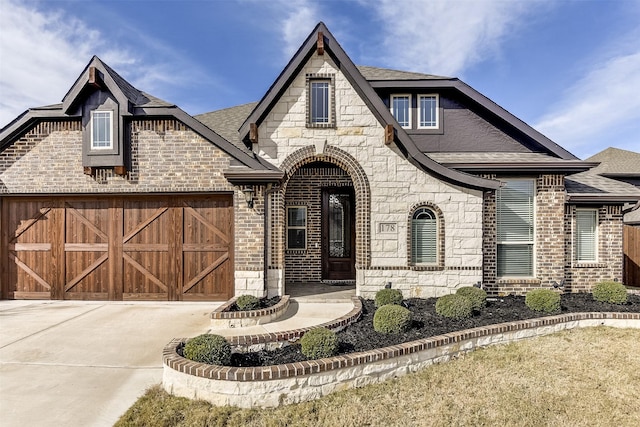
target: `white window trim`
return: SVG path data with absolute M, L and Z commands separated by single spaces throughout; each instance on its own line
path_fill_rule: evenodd
M 314 78 L 309 81 L 310 101 L 309 120 L 312 125 L 327 125 L 332 123 L 332 118 L 331 113 L 332 109 L 331 88 L 331 80 L 323 78 Z M 314 96 L 313 85 L 319 83 L 327 83 L 327 121 L 314 121 L 313 113 L 313 104 Z
M 407 93 L 408 94 L 392 94 L 390 97 L 390 110 L 395 119 L 395 112 L 393 107 L 395 98 L 401 98 L 408 97 L 408 125 L 404 126 L 401 125 L 402 128 L 407 129 L 412 129 L 412 95 Z
M 285 238 L 286 244 L 286 250 L 307 250 L 308 230 L 308 211 L 307 206 L 296 205 L 294 206 L 286 206 L 286 234 Z M 289 229 L 304 230 L 305 231 L 304 248 L 289 248 Z M 305 217 L 305 226 L 289 226 L 289 209 L 304 209 Z
M 439 99 L 439 94 L 419 94 L 417 103 L 418 111 L 417 119 L 418 129 L 438 129 L 440 124 Z M 422 110 L 421 105 L 421 97 L 435 97 L 435 126 L 420 126 L 421 120 L 421 114 Z
M 532 232 L 533 238 L 531 241 L 523 242 L 519 242 L 499 241 L 497 238 L 498 221 L 497 212 L 497 193 L 496 196 L 496 274 L 498 279 L 505 280 L 521 280 L 532 279 L 536 277 L 537 265 L 537 215 L 537 180 L 534 178 L 509 178 L 504 181 L 533 181 L 533 207 L 532 205 L 533 213 L 533 228 Z M 497 274 L 498 254 L 497 245 L 509 245 L 512 244 L 532 244 L 532 276 L 501 276 Z
M 112 150 L 114 145 L 113 124 L 113 111 L 109 110 L 95 110 L 91 111 L 90 124 L 90 136 L 91 140 L 90 142 L 91 150 Z M 94 124 L 94 116 L 96 112 L 102 114 L 106 113 L 109 115 L 110 131 L 110 142 L 109 146 L 94 146 L 94 134 L 93 130 Z
M 574 254 L 573 258 L 577 264 L 591 264 L 599 262 L 599 209 L 595 208 L 577 208 L 573 219 L 574 223 L 574 227 L 573 250 Z M 578 232 L 577 234 L 578 221 L 577 214 L 581 211 L 590 211 L 595 212 L 595 218 L 594 247 L 594 260 L 580 260 L 577 251 L 577 244 Z

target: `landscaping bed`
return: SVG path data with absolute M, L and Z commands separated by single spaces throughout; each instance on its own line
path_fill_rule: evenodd
M 424 299 L 408 299 L 403 302 L 413 312 L 413 326 L 408 332 L 394 334 L 382 334 L 374 331 L 372 324 L 375 311 L 374 301 L 363 300 L 362 316 L 359 321 L 350 325 L 338 333 L 338 340 L 341 354 L 371 350 L 456 331 L 494 324 L 542 317 L 544 314 L 530 310 L 525 304 L 524 297 L 508 296 L 488 301 L 487 306 L 470 318 L 462 320 L 452 320 L 438 315 L 435 310 L 436 298 Z M 560 314 L 586 312 L 640 312 L 640 295 L 628 295 L 628 303 L 620 305 L 594 301 L 591 294 L 562 294 L 561 304 L 562 310 Z M 235 353 L 232 357 L 232 365 L 244 367 L 277 365 L 308 360 L 300 351 L 300 345 L 296 344 L 282 348 L 244 353 Z

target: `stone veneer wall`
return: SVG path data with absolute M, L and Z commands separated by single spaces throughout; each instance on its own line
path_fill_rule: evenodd
M 566 205 L 564 218 L 566 231 L 565 246 L 566 257 L 565 262 L 566 277 L 565 282 L 565 291 L 578 292 L 590 292 L 595 284 L 601 281 L 622 281 L 623 255 L 623 244 L 622 240 L 623 224 L 622 206 L 601 206 L 598 210 L 598 261 L 594 263 L 580 263 L 575 260 L 573 249 L 573 236 L 575 228 L 574 222 L 576 205 Z
M 215 193 L 222 192 L 234 195 L 235 233 L 235 245 L 236 293 L 250 293 L 260 297 L 264 294 L 263 267 L 263 219 L 262 188 L 257 188 L 256 201 L 253 209 L 249 209 L 239 188 L 233 186 L 224 178 L 223 173 L 229 166 L 231 157 L 227 154 L 180 122 L 173 119 L 136 119 L 129 121 L 125 133 L 130 141 L 124 146 L 131 148 L 130 169 L 125 176 L 115 175 L 111 169 L 98 169 L 94 176 L 84 175 L 82 161 L 82 134 L 80 120 L 43 121 L 37 124 L 0 153 L 0 194 L 31 194 L 35 195 L 82 194 Z
M 300 164 L 321 160 L 333 162 L 348 172 L 353 182 L 356 195 L 356 280 L 358 296 L 371 297 L 389 281 L 394 288 L 401 289 L 406 296 L 433 296 L 451 293 L 459 286 L 472 285 L 482 279 L 482 218 L 483 196 L 481 191 L 466 189 L 443 182 L 419 169 L 406 160 L 395 144 L 385 145 L 383 128 L 340 70 L 327 55 L 319 56 L 314 53 L 259 127 L 259 144 L 255 147 L 258 154 L 287 172 L 297 169 Z M 444 266 L 437 268 L 408 265 L 408 231 L 407 216 L 411 210 L 422 203 L 437 207 L 442 213 L 445 225 Z M 328 74 L 334 76 L 335 88 L 335 118 L 333 127 L 319 128 L 306 127 L 306 74 Z M 271 221 L 271 237 L 269 264 L 269 293 L 283 291 L 284 283 L 284 196 L 274 194 Z M 361 169 L 365 177 L 358 175 Z

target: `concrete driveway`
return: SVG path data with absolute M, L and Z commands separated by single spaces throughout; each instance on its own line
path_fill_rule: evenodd
M 219 303 L 80 302 L 58 301 L 11 301 L 1 300 L 0 305 L 0 423 L 3 427 L 16 426 L 112 426 L 149 386 L 160 383 L 162 379 L 161 350 L 171 338 L 194 336 L 207 331 L 210 326 L 209 314 Z

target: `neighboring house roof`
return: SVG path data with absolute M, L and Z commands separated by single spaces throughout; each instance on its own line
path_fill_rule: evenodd
M 603 176 L 614 177 L 640 177 L 640 153 L 611 147 L 606 149 L 588 158 L 587 161 L 592 162 L 600 162 L 600 165 L 590 171 Z
M 96 56 L 94 56 L 90 61 L 63 99 L 62 103 L 48 106 L 33 108 L 26 111 L 6 126 L 0 130 L 0 149 L 11 143 L 39 121 L 57 119 L 79 119 L 81 113 L 77 112 L 75 106 L 81 104 L 88 89 L 92 84 L 93 77 L 91 67 L 99 71 L 101 82 L 118 101 L 124 111 L 123 115 L 138 116 L 151 116 L 172 117 L 180 121 L 210 142 L 231 156 L 237 163 L 234 170 L 242 170 L 245 175 L 248 173 L 259 174 L 258 180 L 270 180 L 282 174 L 275 166 L 236 146 L 173 104 L 167 102 L 138 90 Z
M 407 158 L 416 166 L 446 181 L 466 187 L 481 189 L 496 189 L 501 184 L 497 181 L 483 178 L 447 168 L 432 160 L 421 152 L 406 132 L 398 123 L 372 87 L 366 80 L 327 28 L 321 21 L 314 29 L 239 129 L 240 137 L 244 142 L 248 137 L 251 123 L 260 124 L 311 56 L 316 49 L 317 34 L 322 32 L 324 45 L 324 54 L 331 56 L 334 61 L 359 95 L 382 126 L 393 124 L 395 133 L 395 142 Z

